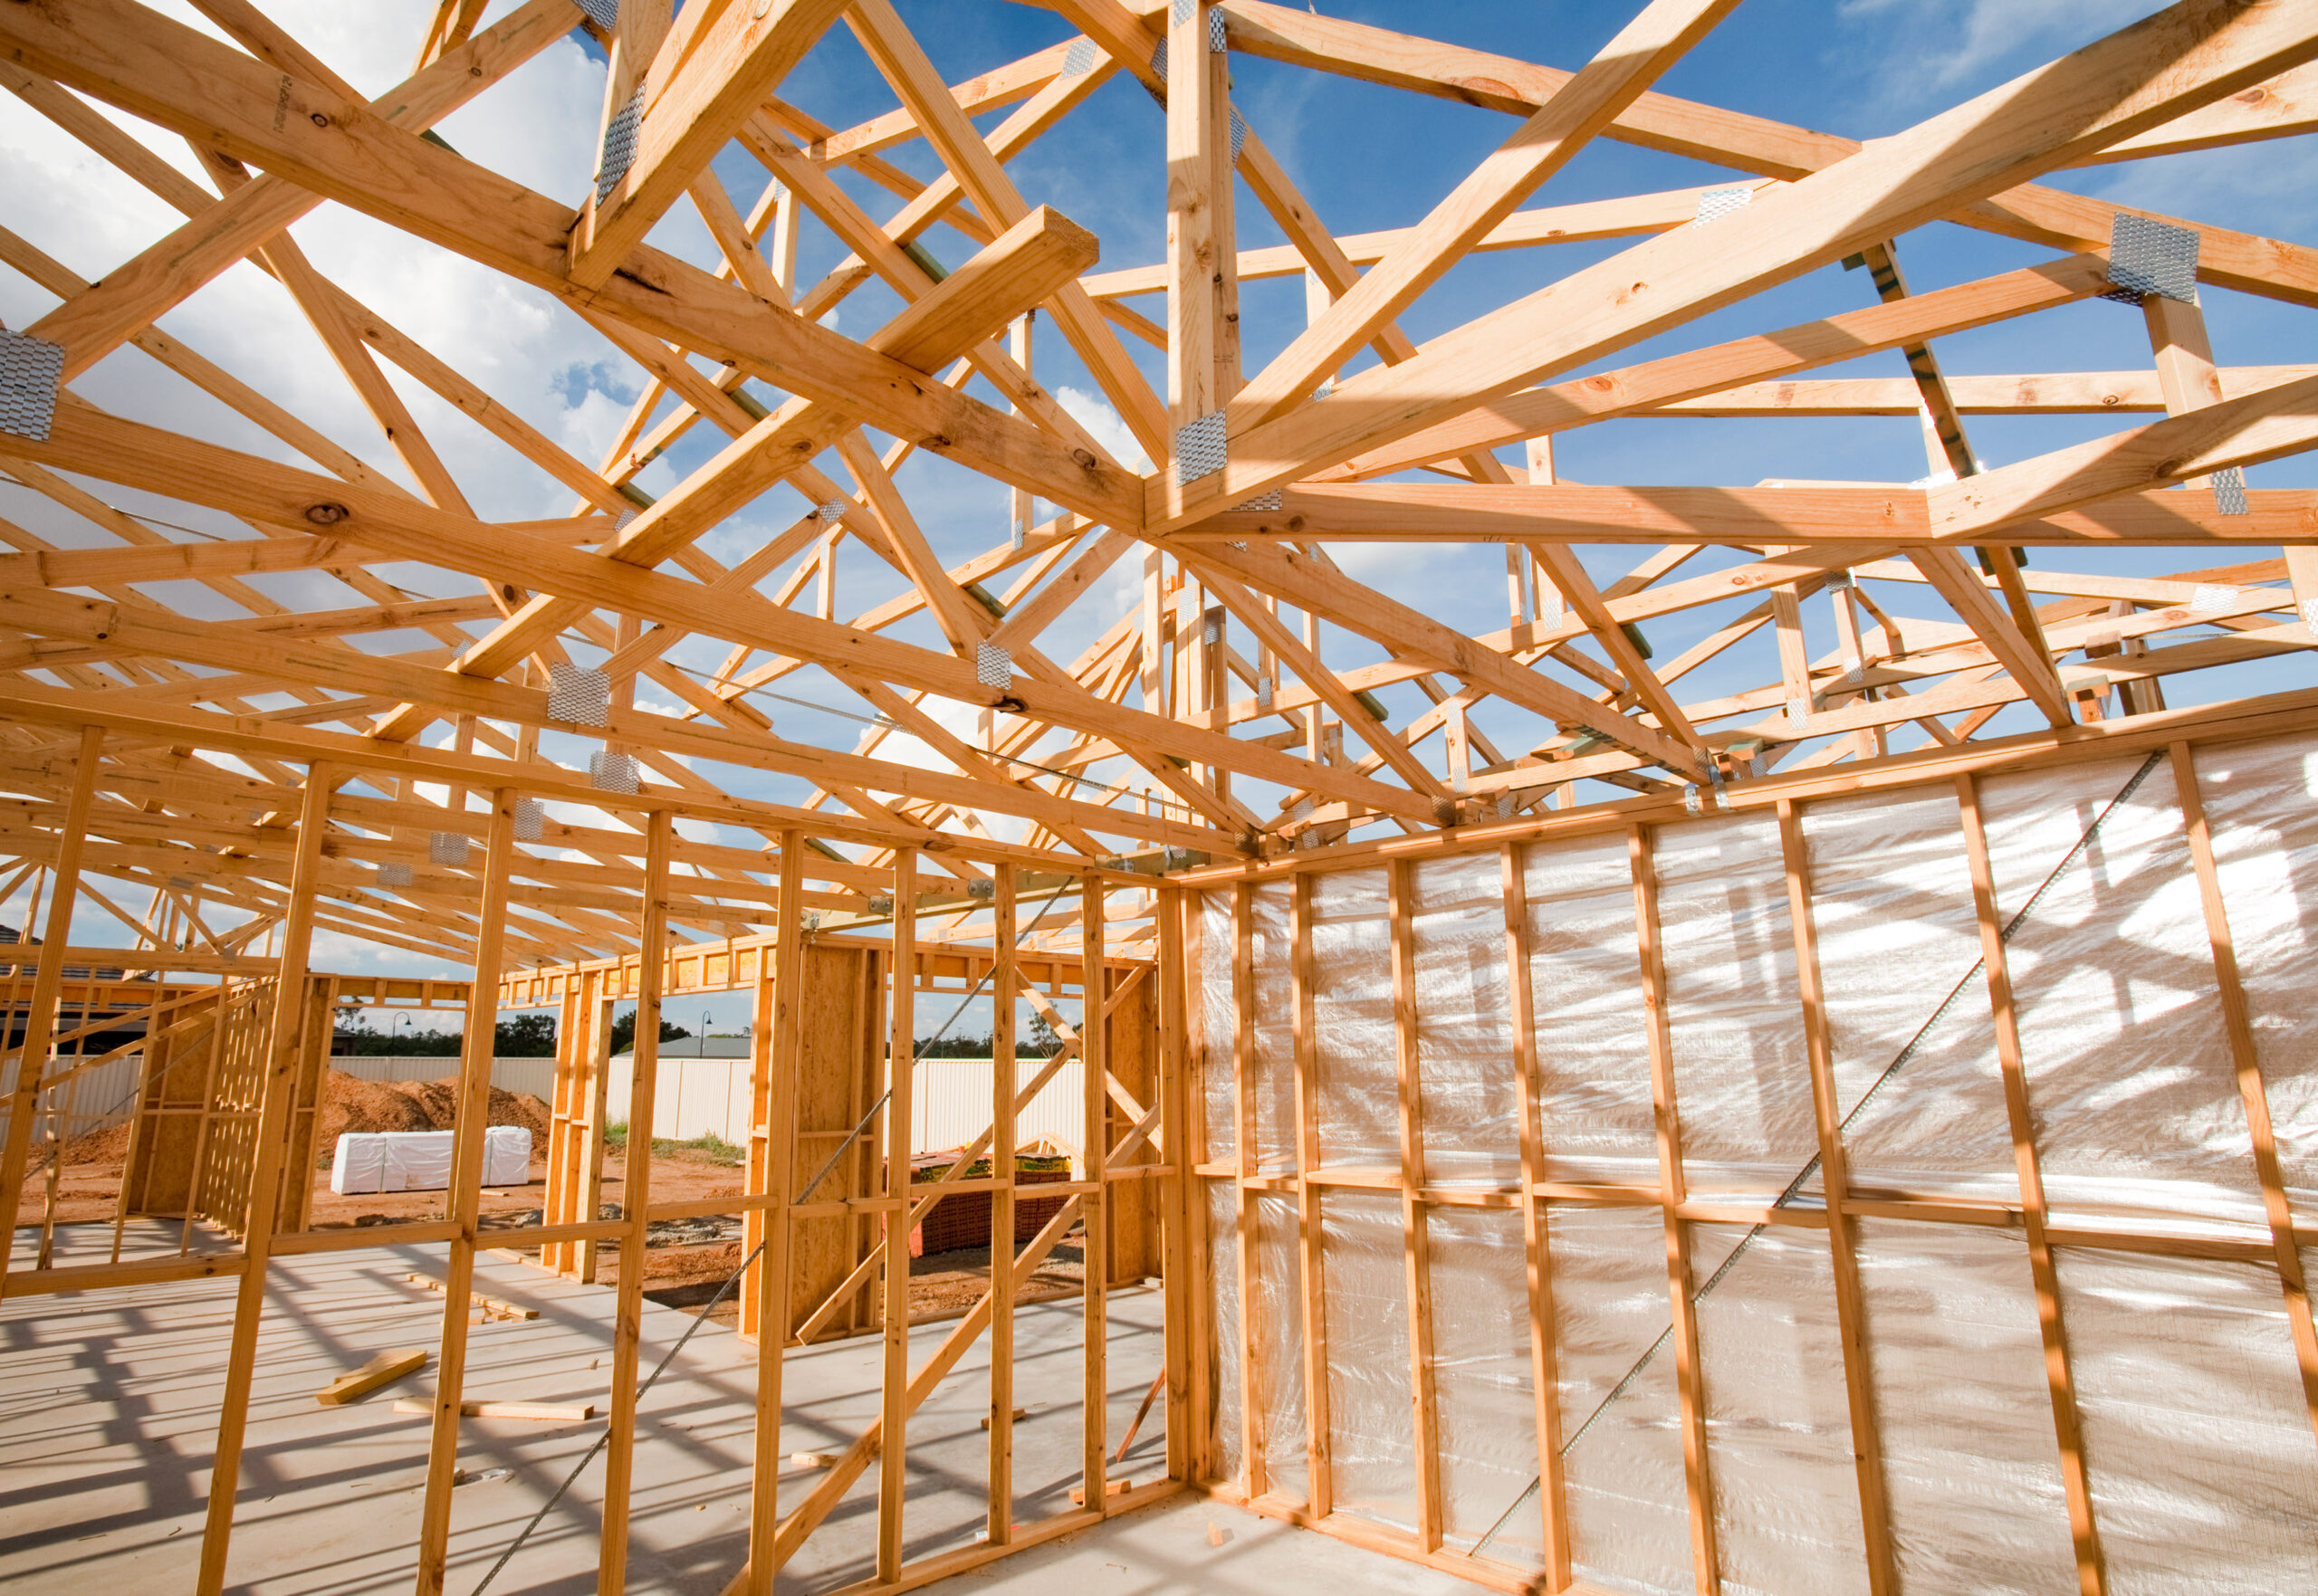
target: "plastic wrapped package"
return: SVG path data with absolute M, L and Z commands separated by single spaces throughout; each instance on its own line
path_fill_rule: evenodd
M 1543 1532 L 1533 1496 L 1524 1510 L 1504 1516 L 1540 1474 L 1529 1342 L 1527 1264 L 1520 1214 L 1512 1209 L 1437 1206 L 1425 1210 L 1440 1478 L 1444 1537 L 1455 1550 L 1469 1550 L 1504 1518 L 1482 1555 L 1514 1565 L 1543 1566 Z
M 1810 805 L 1801 811 L 1834 1075 L 1853 1178 L 1858 1183 L 1956 1192 L 1998 1201 L 2016 1201 L 2017 1184 L 1959 804 L 1952 790 L 1930 789 Z
M 1868 1581 L 1831 1263 L 1825 1232 L 1769 1227 L 1751 1236 L 1740 1227 L 1693 1225 L 1693 1281 L 1701 1288 L 1738 1245 L 1745 1251 L 1697 1307 L 1710 1459 L 1722 1591 L 1775 1596 L 1867 1591 Z
M 2241 1263 L 2066 1247 L 2055 1253 L 2093 1508 L 2112 1596 L 2259 1596 L 2318 1589 L 2318 1459 L 2278 1278 L 2271 1268 Z
M 1683 1132 L 1686 1179 L 1696 1194 L 1777 1193 L 1816 1152 L 1816 1137 L 1779 834 L 1775 817 L 1751 816 L 1667 825 L 1655 834 L 1654 855 L 1677 1102 Z
M 1565 1497 L 1574 1571 L 1605 1589 L 1681 1596 L 1694 1589 L 1675 1365 L 1670 1347 L 1652 1352 L 1670 1324 L 1664 1230 L 1659 1209 L 1552 1206 L 1547 1211 Z
M 1418 1520 L 1410 1358 L 1407 1279 L 1402 1236 L 1400 1198 L 1391 1193 L 1331 1187 L 1320 1198 L 1332 1498 L 1336 1510 L 1414 1533 Z
M 1874 1410 L 1900 1587 L 1912 1596 L 2059 1592 L 2074 1588 L 2075 1569 L 2026 1245 L 2020 1232 L 1983 1227 L 1867 1219 L 1857 1222 L 1856 1241 Z
M 2308 1024 L 2311 994 L 2318 989 L 2318 739 L 2297 737 L 2198 749 L 2194 757 L 2218 876 L 2251 1019 L 2284 1179 L 2296 1213 L 2306 1222 L 2318 1215 L 2318 1031 Z
M 1531 846 L 1522 853 L 1523 882 L 1527 903 L 1530 982 L 1539 1076 L 1539 1107 L 1547 1176 L 1561 1181 L 1655 1184 L 1657 1178 L 1648 1041 L 1649 1019 L 1641 984 L 1632 871 L 1626 840 L 1621 836 Z
M 1519 1180 L 1518 1101 L 1511 1037 L 1501 863 L 1493 852 L 1424 863 L 1412 872 L 1411 934 L 1424 1176 L 1428 1183 L 1478 1182 L 1512 1184 Z
M 1327 1166 L 1397 1166 L 1399 1161 L 1397 1058 L 1392 1011 L 1389 918 L 1385 871 L 1370 869 L 1319 874 L 1312 883 L 1315 1040 L 1317 1077 L 1315 1085 L 1320 1161 Z
M 1295 1053 L 1296 1009 L 1293 983 L 1292 888 L 1285 884 L 1260 886 L 1251 894 L 1251 958 L 1254 980 L 1253 1067 L 1250 1083 L 1257 1170 L 1262 1173 L 1294 1173 L 1297 1163 Z
M 1234 1081 L 1237 1015 L 1234 990 L 1234 957 L 1233 893 L 1228 888 L 1201 894 L 1198 931 L 1198 980 L 1190 997 L 1198 1017 L 1197 1037 L 1202 1056 L 1200 1077 L 1203 1141 L 1202 1154 L 1207 1161 L 1231 1161 L 1237 1155 Z
M 1999 914 L 2009 923 L 2048 878 L 2052 884 L 2013 934 L 2007 949 L 2046 1194 L 2057 1218 L 2128 1218 L 2144 1225 L 2165 1225 L 2183 1217 L 2262 1223 L 2243 1105 L 2233 1077 L 2199 893 L 2169 760 L 2158 760 L 2130 796 L 2118 799 L 2141 762 L 2129 760 L 1988 779 L 1981 791 Z M 2061 861 L 2114 802 L 2095 839 L 2063 869 Z
M 1208 1275 L 1212 1338 L 1209 1349 L 1210 1423 L 1215 1478 L 1244 1482 L 1243 1410 L 1240 1355 L 1243 1341 L 1240 1308 L 1240 1222 L 1239 1187 L 1233 1180 L 1209 1180 L 1202 1182 L 1206 1205 Z
M 1297 1199 L 1283 1192 L 1253 1193 L 1256 1238 L 1254 1289 L 1258 1389 L 1262 1408 L 1262 1452 L 1271 1494 L 1292 1502 L 1309 1503 L 1309 1425 L 1305 1386 L 1302 1275 Z

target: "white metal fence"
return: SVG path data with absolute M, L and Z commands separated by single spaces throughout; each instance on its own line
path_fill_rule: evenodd
M 734 1145 L 746 1145 L 749 1131 L 751 1062 L 745 1058 L 685 1058 L 663 1056 L 659 1061 L 654 1107 L 654 1137 L 683 1141 L 711 1134 Z M 971 1141 L 991 1123 L 992 1060 L 931 1058 L 918 1061 L 914 1073 L 912 1153 L 950 1150 Z M 1017 1118 L 1019 1145 L 1047 1139 L 1076 1154 L 1083 1140 L 1082 1069 L 1075 1058 L 1065 1064 Z M 629 1117 L 629 1071 L 626 1058 L 615 1059 L 608 1085 L 608 1119 L 624 1123 Z M 1025 1084 L 1041 1066 L 1037 1059 L 1020 1059 L 1017 1080 Z

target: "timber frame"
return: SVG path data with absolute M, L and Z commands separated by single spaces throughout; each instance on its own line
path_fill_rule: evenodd
M 1327 1179 L 1303 1100 L 1292 1176 L 1261 1172 L 1241 1135 L 1229 1161 L 1200 1162 L 1193 1109 L 1207 1069 L 1193 902 L 1236 895 L 1236 1035 L 1255 1024 L 1246 900 L 1286 882 L 1307 918 L 1317 873 L 1384 864 L 1399 924 L 1413 864 L 1586 835 L 1634 837 L 1645 897 L 1651 829 L 1840 795 L 2318 730 L 2318 490 L 2246 483 L 2246 470 L 2318 447 L 2318 364 L 2217 363 L 2199 295 L 2318 308 L 2318 248 L 2094 200 L 2052 174 L 2266 140 L 2318 129 L 2318 11 L 2285 4 L 2182 2 L 1914 126 L 1868 144 L 1688 100 L 1652 86 L 1697 50 L 1738 0 L 1652 0 L 1592 60 L 1563 70 L 1254 0 L 1045 0 L 1037 52 L 953 83 L 891 0 L 528 0 L 484 26 L 479 0 L 436 0 L 407 81 L 366 92 L 246 0 L 196 0 L 206 30 L 122 0 L 0 5 L 0 81 L 24 105 L 185 220 L 87 278 L 0 221 L 0 260 L 51 306 L 7 339 L 54 352 L 53 416 L 0 423 L 0 909 L 26 895 L 16 954 L 1 961 L 0 1299 L 230 1277 L 236 1304 L 197 1589 L 226 1587 L 235 1483 L 272 1258 L 415 1241 L 450 1257 L 416 1585 L 443 1590 L 467 1335 L 490 1036 L 503 1008 L 553 1008 L 560 1019 L 546 1215 L 491 1240 L 592 1281 L 607 1241 L 640 1250 L 658 1219 L 746 1216 L 742 1329 L 760 1339 L 751 1554 L 730 1595 L 755 1596 L 875 1460 L 876 1575 L 863 1590 L 915 1586 L 1185 1488 L 1205 1490 L 1507 1588 L 1530 1576 L 1443 1550 L 1436 1500 L 1413 1539 L 1331 1514 L 1324 1469 L 1307 1500 L 1223 1478 L 1210 1421 L 1206 1190 L 1227 1189 L 1244 1228 L 1260 1194 L 1286 1195 L 1311 1243 Z M 991 1515 L 984 1543 L 925 1562 L 903 1558 L 905 1421 L 977 1335 L 1011 1346 L 1011 1293 L 993 1290 L 930 1363 L 910 1366 L 906 1272 L 888 1262 L 923 1209 L 908 1193 L 917 994 L 995 991 L 1049 1018 L 1086 1079 L 1084 1160 L 1017 1280 L 1076 1225 L 1088 1237 L 1084 1505 L 1034 1525 L 1010 1515 L 1011 1364 L 992 1368 Z M 598 344 L 637 392 L 592 464 L 359 301 L 302 253 L 292 228 L 337 206 L 455 258 Z M 463 1008 L 468 1037 L 453 1185 L 438 1219 L 364 1232 L 312 1229 L 317 1091 L 340 1006 Z M 714 989 L 753 995 L 752 1132 L 742 1192 L 713 1209 L 651 1199 L 648 1145 L 629 1167 L 627 1212 L 597 1219 L 611 1007 Z M 1236 104 L 1232 62 L 1455 103 L 1516 119 L 1494 153 L 1408 225 L 1334 234 Z M 1916 480 L 1608 485 L 1562 480 L 1556 440 L 1607 423 L 1915 417 L 1927 473 Z M 285 294 L 374 432 L 335 436 L 158 325 L 246 262 Z M 1107 262 L 1093 232 L 1027 193 L 1008 166 L 1073 116 L 1133 112 L 1164 174 L 1164 260 Z M 103 1264 L 56 1263 L 53 1169 L 101 1011 L 146 1027 L 129 1168 Z M 551 51 L 604 64 L 601 120 L 569 136 L 605 152 L 579 193 L 544 195 L 432 130 Z M 796 1335 L 883 1336 L 877 1426 L 785 1517 L 778 1496 L 781 1347 Z M 1113 1495 L 1101 1413 L 1106 1286 L 1159 1277 L 1165 1291 L 1166 1476 Z M 2095 300 L 2119 301 L 2150 357 L 2131 369 L 1948 375 L 1934 342 Z M 1470 257 L 1614 245 L 1421 343 L 1402 329 Z M 1663 1211 L 1671 1268 L 1688 1269 L 1679 1126 L 1657 1186 L 1608 1196 L 1548 1190 L 1530 1110 L 1535 1046 L 1506 1062 L 1525 1095 L 1523 1227 L 1541 1258 L 1551 1201 L 1627 1202 Z M 602 1546 L 604 1590 L 625 1573 L 641 1272 L 622 1271 Z M 1396 1194 L 1422 1295 L 1426 1180 L 1405 937 L 1394 945 L 1403 1092 L 1399 1167 L 1354 1182 Z M 1841 263 L 1857 305 L 1638 358 L 1629 351 Z M 1687 187 L 1531 205 L 1596 139 L 1679 156 L 1700 167 Z M 2025 264 L 1914 291 L 1899 241 L 1935 222 L 2039 252 Z M 2136 424 L 2045 453 L 1985 465 L 1966 434 L 1982 417 L 2129 414 Z M 1413 546 L 1507 600 L 1465 608 L 1361 579 L 1362 545 Z M 2299 1305 L 2295 1351 L 2318 1394 L 2297 1228 L 2266 1169 L 2273 1235 L 2212 1243 L 2277 1271 Z M 782 94 L 817 53 L 864 55 L 884 87 L 826 124 Z M 76 383 L 154 360 L 197 391 L 166 424 L 104 408 Z M 986 547 L 930 508 L 947 483 L 1003 492 L 1006 536 Z M 1571 1589 L 1537 1341 L 1547 1586 Z M 1284 329 L 1242 322 L 1242 288 L 1300 278 L 1304 314 Z M 1307 1394 L 1324 1391 L 1319 1284 L 1303 1280 Z M 2083 1588 L 2103 1589 L 2083 1481 L 2069 1502 Z M 181 1220 L 173 1251 L 123 1255 L 131 1215 Z M 2022 1227 L 2045 1246 L 2024 1129 L 2024 1209 L 1963 1222 Z M 657 1047 L 639 1025 L 631 1109 L 649 1123 Z M 988 1148 L 1037 1087 L 993 1078 Z M 2150 288 L 2140 249 L 2153 226 L 2187 276 Z M 777 702 L 867 725 L 841 736 L 793 732 Z M 336 972 L 349 943 L 422 976 Z M 523 478 L 522 493 L 461 481 L 451 461 Z M 1843 1158 L 1815 1060 L 1826 1169 Z M 1312 1037 L 1308 970 L 1296 975 L 1299 1047 Z M 494 520 L 484 502 L 536 501 L 552 513 Z M 1715 1565 L 1702 1477 L 1693 1551 Z M 1705 1446 L 1688 1346 L 1683 1419 Z M 2217 970 L 2230 958 L 2207 859 Z

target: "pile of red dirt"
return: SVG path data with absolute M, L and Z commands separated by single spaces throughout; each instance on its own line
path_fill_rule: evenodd
M 420 1082 L 370 1082 L 331 1069 L 325 1075 L 317 1130 L 317 1153 L 327 1167 L 340 1134 L 447 1130 L 455 1127 L 459 1084 L 455 1076 Z M 491 1089 L 487 1124 L 521 1126 L 532 1132 L 535 1153 L 544 1153 L 550 1122 L 550 1106 L 534 1095 L 509 1092 L 494 1086 Z
M 127 1122 L 83 1133 L 65 1142 L 61 1150 L 60 1163 L 66 1167 L 126 1163 L 131 1128 Z M 34 1150 L 34 1162 L 37 1165 L 43 1155 L 42 1148 L 36 1144 Z

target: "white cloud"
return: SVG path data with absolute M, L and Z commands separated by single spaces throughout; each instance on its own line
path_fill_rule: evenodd
M 1953 91 L 1998 70 L 2006 76 L 2081 47 L 2163 8 L 2164 0 L 2038 0 L 2032 5 L 2008 0 L 1842 0 L 1836 14 L 1844 23 L 1868 22 L 1883 33 L 1882 78 L 1901 103 L 1953 99 Z
M 1056 389 L 1055 397 L 1066 413 L 1075 418 L 1120 464 L 1140 474 L 1147 474 L 1153 468 L 1150 461 L 1116 408 L 1106 398 L 1068 385 Z

